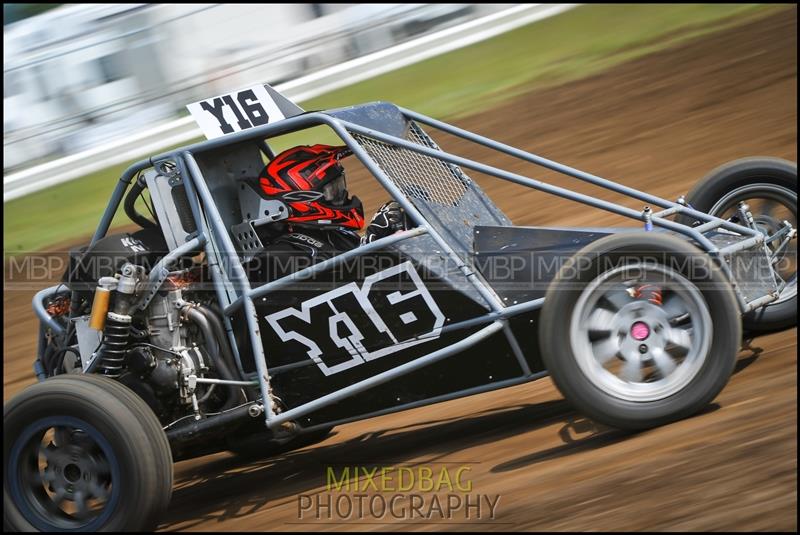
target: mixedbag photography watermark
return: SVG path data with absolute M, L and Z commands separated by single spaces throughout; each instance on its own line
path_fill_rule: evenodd
M 297 518 L 301 521 L 322 521 L 343 523 L 363 521 L 392 523 L 396 521 L 439 522 L 454 522 L 489 521 L 497 519 L 501 495 L 484 493 L 475 488 L 472 478 L 473 463 L 456 464 L 451 463 L 442 465 L 386 466 L 370 466 L 354 465 L 325 467 L 325 488 L 320 492 L 297 496 Z

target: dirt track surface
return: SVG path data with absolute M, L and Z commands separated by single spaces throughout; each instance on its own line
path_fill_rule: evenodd
M 633 435 L 598 428 L 571 410 L 548 380 L 343 426 L 322 443 L 263 461 L 246 462 L 224 453 L 177 464 L 174 498 L 160 528 L 168 530 L 370 530 L 387 529 L 446 530 L 797 530 L 797 373 L 795 329 L 755 340 L 756 350 L 743 350 L 730 384 L 703 414 L 665 427 Z M 742 156 L 765 155 L 797 160 L 796 10 L 792 10 L 620 66 L 596 77 L 527 95 L 494 110 L 459 121 L 458 125 L 542 155 L 668 198 L 676 198 L 717 165 Z M 325 495 L 325 466 L 364 465 L 384 466 L 468 467 L 473 494 L 499 496 L 495 518 L 465 521 L 463 513 L 445 521 L 419 518 L 402 522 L 389 517 L 347 521 L 336 519 L 318 522 L 308 513 L 298 518 L 298 495 Z M 587 225 L 622 223 L 604 213 L 495 181 L 480 181 L 487 192 L 516 224 Z M 4 295 L 4 400 L 34 381 L 31 368 L 36 327 L 29 305 L 33 291 L 7 288 Z M 508 160 L 445 138 L 443 148 L 535 177 L 575 187 L 578 183 Z M 371 209 L 386 196 L 352 172 L 350 186 Z M 581 185 L 577 189 L 613 200 L 616 196 Z

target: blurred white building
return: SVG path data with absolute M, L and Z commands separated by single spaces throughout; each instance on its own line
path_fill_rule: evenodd
M 415 36 L 502 9 L 508 5 L 432 4 L 169 4 L 69 4 L 4 27 L 4 170 L 79 151 L 185 113 L 184 104 L 257 82 L 279 83 L 345 60 L 382 49 Z

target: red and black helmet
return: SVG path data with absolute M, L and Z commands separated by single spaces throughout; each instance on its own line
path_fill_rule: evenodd
M 353 229 L 361 229 L 364 223 L 362 202 L 356 197 L 349 198 L 346 186 L 344 169 L 338 160 L 352 153 L 346 146 L 333 146 L 318 144 L 311 146 L 297 146 L 280 153 L 264 168 L 259 177 L 259 184 L 265 197 L 281 199 L 289 208 L 288 221 L 298 223 L 335 226 Z

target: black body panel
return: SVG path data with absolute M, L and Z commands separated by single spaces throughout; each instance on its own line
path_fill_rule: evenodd
M 635 229 L 586 228 L 582 229 L 526 227 L 498 226 L 475 226 L 473 262 L 476 268 L 508 306 L 544 297 L 550 282 L 555 276 L 562 265 L 579 250 L 590 243 L 615 232 Z
M 285 408 L 292 408 L 452 344 L 475 332 L 487 324 L 431 335 L 433 325 L 445 326 L 486 315 L 487 309 L 453 288 L 449 281 L 437 277 L 420 264 L 399 251 L 394 250 L 362 256 L 308 280 L 292 284 L 255 301 L 273 392 L 283 401 Z M 303 426 L 313 425 L 521 376 L 522 370 L 503 334 L 496 334 L 468 350 L 317 411 L 300 422 Z M 519 339 L 532 370 L 541 371 L 533 325 L 535 312 L 513 319 L 512 325 L 520 325 Z M 244 371 L 251 375 L 255 369 L 246 330 L 242 329 L 237 334 Z M 341 340 L 353 340 L 354 326 L 361 346 L 355 353 L 352 345 Z M 322 366 L 310 356 L 309 342 L 317 347 Z M 246 325 L 241 310 L 233 318 L 234 325 Z M 376 327 L 375 316 L 384 323 L 390 335 Z M 424 341 L 415 343 L 414 337 L 428 334 Z
M 69 267 L 61 279 L 74 291 L 93 291 L 101 277 L 112 277 L 120 270 L 125 263 L 131 263 L 145 267 L 149 270 L 155 263 L 167 253 L 169 249 L 159 228 L 149 228 L 130 233 L 122 233 L 109 235 L 99 240 L 93 246 L 84 246 L 70 251 L 69 260 Z

